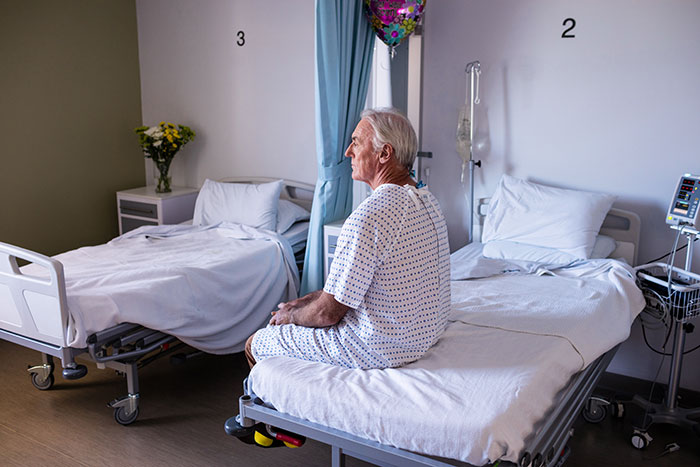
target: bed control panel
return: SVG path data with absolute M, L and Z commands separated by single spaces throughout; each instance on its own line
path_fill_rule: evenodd
M 684 174 L 680 179 L 669 207 L 666 219 L 666 223 L 672 225 L 685 225 L 690 226 L 696 229 L 700 227 L 699 223 L 700 199 L 700 175 Z

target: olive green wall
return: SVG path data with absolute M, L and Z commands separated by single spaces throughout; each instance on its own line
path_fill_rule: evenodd
M 104 242 L 118 234 L 115 191 L 145 185 L 144 162 L 133 129 L 141 124 L 141 111 L 136 13 L 134 0 L 0 0 L 0 241 L 13 244 L 51 255 L 82 246 Z

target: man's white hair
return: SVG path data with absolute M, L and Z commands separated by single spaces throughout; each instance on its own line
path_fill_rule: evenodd
M 399 111 L 393 108 L 382 108 L 378 109 L 368 109 L 362 112 L 361 117 L 369 122 L 374 132 L 373 141 L 374 150 L 379 151 L 385 144 L 389 144 L 393 148 L 396 158 L 400 164 L 410 169 L 412 167 L 416 157 L 418 144 L 416 134 L 409 120 Z

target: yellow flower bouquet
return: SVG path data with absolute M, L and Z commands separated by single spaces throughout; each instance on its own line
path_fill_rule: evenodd
M 156 188 L 156 192 L 161 193 L 171 192 L 170 181 L 168 174 L 170 165 L 176 153 L 188 142 L 194 139 L 196 133 L 188 127 L 183 125 L 177 125 L 166 122 L 161 122 L 158 126 L 149 127 L 143 126 L 136 128 L 135 131 L 139 137 L 139 141 L 146 158 L 151 158 L 155 164 L 159 172 L 158 182 Z

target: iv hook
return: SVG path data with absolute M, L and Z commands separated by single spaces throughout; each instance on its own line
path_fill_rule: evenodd
M 473 74 L 473 78 L 475 82 L 475 92 L 473 98 L 474 104 L 480 104 L 479 90 L 480 66 L 480 61 L 474 61 L 467 64 L 465 68 L 465 73 Z

